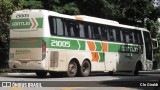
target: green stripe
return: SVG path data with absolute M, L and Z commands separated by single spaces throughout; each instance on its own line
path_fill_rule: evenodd
M 101 51 L 102 50 L 102 46 L 100 42 L 95 42 L 96 47 L 96 51 Z
M 105 56 L 103 52 L 100 52 L 99 54 L 100 58 L 99 62 L 104 62 L 105 60 Z
M 38 23 L 37 29 L 38 28 L 42 28 L 43 24 L 43 18 L 36 18 L 36 20 Z
M 79 51 L 80 50 L 85 50 L 86 44 L 86 42 L 84 41 L 79 41 L 80 47 Z
M 108 50 L 109 48 L 108 52 L 120 52 L 121 50 L 121 48 L 122 44 L 113 44 L 109 43 L 109 47 Z

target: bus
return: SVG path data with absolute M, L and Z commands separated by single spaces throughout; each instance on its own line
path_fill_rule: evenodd
M 31 71 L 35 72 L 38 77 L 46 77 L 48 72 L 53 77 L 61 75 L 64 73 L 69 77 L 81 76 L 85 77 L 90 75 L 92 71 L 93 72 L 107 72 L 111 75 L 115 72 L 133 72 L 133 75 L 138 75 L 139 70 L 152 70 L 153 62 L 153 52 L 150 32 L 147 29 L 121 24 L 115 21 L 104 19 L 83 15 L 68 15 L 62 14 L 52 11 L 36 9 L 30 10 L 24 10 L 16 11 L 12 14 L 11 18 L 10 41 L 10 46 L 9 67 L 14 70 L 27 71 Z

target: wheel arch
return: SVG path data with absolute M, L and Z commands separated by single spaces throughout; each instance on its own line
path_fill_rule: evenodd
M 69 63 L 73 61 L 77 64 L 78 68 L 80 67 L 80 64 L 77 58 L 72 58 L 69 62 Z
M 142 61 L 140 60 L 138 60 L 135 65 L 135 70 L 137 65 L 138 65 L 140 71 L 141 70 L 143 69 Z

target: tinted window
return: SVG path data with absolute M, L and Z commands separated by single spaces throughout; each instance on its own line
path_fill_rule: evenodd
M 84 29 L 84 25 L 85 24 L 81 23 L 79 25 L 79 31 L 80 37 L 85 38 Z
M 96 39 L 101 39 L 100 36 L 100 27 L 98 25 L 94 25 L 93 23 L 92 27 L 93 33 L 93 38 Z
M 116 28 L 116 41 L 121 42 L 122 41 L 121 38 L 121 32 L 120 28 Z
M 142 44 L 142 36 L 140 31 L 135 30 L 134 33 L 134 37 L 135 43 L 140 44 Z
M 64 20 L 66 27 L 67 30 L 66 31 L 67 35 L 73 37 L 79 37 L 80 35 L 79 27 L 77 22 L 73 20 Z
M 59 18 L 56 19 L 57 23 L 57 35 L 64 35 L 63 26 L 62 20 Z
M 49 18 L 49 22 L 51 35 L 56 35 L 57 33 L 56 20 L 56 18 L 50 17 Z
M 115 29 L 111 27 L 107 28 L 109 29 L 108 32 L 108 40 L 111 41 L 115 41 L 116 39 L 116 35 L 115 37 L 116 33 L 115 35 Z
M 92 39 L 93 37 L 92 31 L 91 30 L 91 26 L 87 23 L 84 24 L 84 28 L 85 38 L 87 38 Z
M 107 32 L 108 33 L 106 26 L 101 26 L 101 32 L 102 40 L 108 40 Z

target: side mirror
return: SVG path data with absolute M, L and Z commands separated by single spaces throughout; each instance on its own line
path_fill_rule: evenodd
M 157 49 L 159 47 L 158 40 L 156 39 L 152 39 L 153 49 Z

